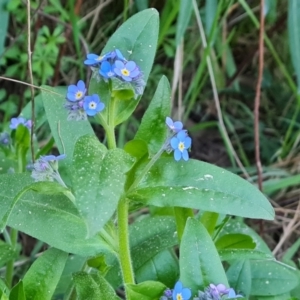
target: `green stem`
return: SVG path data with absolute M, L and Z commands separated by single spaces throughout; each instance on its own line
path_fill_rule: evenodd
M 119 201 L 117 212 L 118 214 L 118 225 L 119 247 L 119 253 L 120 263 L 122 271 L 123 276 L 124 284 L 134 284 L 134 276 L 130 253 L 129 239 L 128 230 L 128 203 L 126 198 L 124 198 Z
M 116 147 L 115 128 L 115 122 L 114 124 L 115 114 L 115 105 L 116 99 L 112 97 L 111 100 L 109 107 L 109 108 L 108 127 L 106 132 L 107 136 L 108 147 L 111 149 L 117 148 Z
M 14 270 L 14 261 L 12 258 L 7 264 L 6 273 L 5 280 L 6 278 L 6 283 L 9 289 L 10 288 L 12 287 L 13 274 Z M 11 245 L 13 250 L 17 249 L 16 248 L 18 235 L 18 230 L 11 228 L 10 235 Z
M 119 253 L 119 258 L 122 272 L 123 276 L 123 280 L 124 284 L 134 284 L 134 274 L 131 260 L 129 240 L 128 225 L 128 204 L 126 198 L 119 200 L 117 211 L 118 231 Z M 112 97 L 108 109 L 109 109 L 108 116 L 108 122 L 106 122 L 101 114 L 97 114 L 97 118 L 104 128 L 106 132 L 108 148 L 111 149 L 116 149 L 115 126 L 115 109 L 116 99 Z

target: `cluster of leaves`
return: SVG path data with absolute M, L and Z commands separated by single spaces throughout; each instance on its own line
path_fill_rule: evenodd
M 6 225 L 11 229 L 11 241 L 5 233 L 6 241 L 0 243 L 0 264 L 6 266 L 6 282 L 0 279 L 0 299 L 47 299 L 63 297 L 67 299 L 92 299 L 115 300 L 125 293 L 126 299 L 139 300 L 160 299 L 167 288 L 175 286 L 172 295 L 173 299 L 208 299 L 207 287 L 229 286 L 238 292 L 219 292 L 220 296 L 233 299 L 242 296 L 248 299 L 291 299 L 299 296 L 299 272 L 295 268 L 276 261 L 262 239 L 239 218 L 230 217 L 274 219 L 274 211 L 267 198 L 252 185 L 235 174 L 210 164 L 195 160 L 179 161 L 177 152 L 174 157 L 161 151 L 168 137 L 168 128 L 165 123 L 166 117 L 171 115 L 170 88 L 167 78 L 162 76 L 152 100 L 143 117 L 135 137 L 122 149 L 114 147 L 113 136 L 115 127 L 129 118 L 141 99 L 126 82 L 105 81 L 93 76 L 88 89 L 89 95 L 98 95 L 106 108 L 95 114 L 95 118 L 105 129 L 108 141 L 108 147 L 97 139 L 88 120 L 68 120 L 68 112 L 64 108 L 68 88 L 52 88 L 43 86 L 42 99 L 51 132 L 59 151 L 67 156 L 59 163 L 65 187 L 58 182 L 44 181 L 34 182 L 29 173 L 24 171 L 29 147 L 29 131 L 24 122 L 14 129 L 11 138 L 16 146 L 3 153 L 7 156 L 15 155 L 20 165 L 18 173 L 0 175 L 0 228 L 6 232 Z M 137 62 L 143 74 L 143 81 L 147 81 L 153 63 L 158 36 L 158 14 L 153 8 L 136 14 L 121 26 L 110 39 L 103 50 L 103 54 L 119 48 L 122 53 L 130 53 L 130 60 Z M 11 265 L 20 250 L 12 238 L 17 229 L 51 246 L 37 258 L 21 280 L 12 287 L 9 282 Z M 133 211 L 140 207 L 150 207 L 150 213 L 128 225 L 126 220 L 125 232 L 121 230 L 123 209 Z M 129 251 L 135 281 L 128 279 L 128 265 L 123 263 Z M 179 143 L 189 143 L 185 137 L 181 140 L 180 130 L 174 144 L 180 150 Z M 122 244 L 129 235 L 128 249 Z M 44 163 L 55 160 L 51 158 L 38 161 Z M 49 165 L 56 172 L 58 165 Z M 180 255 L 175 254 L 178 246 Z M 182 287 L 189 288 L 190 294 Z M 184 160 L 187 154 L 181 154 Z M 117 215 L 118 223 L 114 222 Z

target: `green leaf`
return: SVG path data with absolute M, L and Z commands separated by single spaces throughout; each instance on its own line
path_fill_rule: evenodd
M 119 200 L 123 192 L 126 178 L 125 174 L 131 167 L 134 161 L 132 157 L 122 150 L 118 149 L 111 150 L 106 153 L 106 148 L 100 144 L 96 137 L 84 136 L 77 141 L 75 148 L 73 162 L 73 172 L 72 172 L 76 205 L 87 223 L 88 231 L 88 237 L 94 236 L 105 224 L 111 217 L 115 211 Z
M 248 226 L 242 221 L 238 219 L 230 219 L 222 229 L 219 234 L 219 237 L 230 234 L 238 234 L 240 233 L 248 235 L 252 238 L 256 245 L 256 250 L 267 254 L 272 255 L 272 251 L 270 250 L 265 242 L 253 229 Z
M 8 220 L 8 225 L 16 229 L 45 242 L 52 246 L 63 250 L 67 252 L 80 254 L 85 257 L 95 255 L 101 252 L 102 242 L 98 237 L 86 240 L 86 226 L 83 219 L 80 217 L 77 209 L 71 201 L 63 195 L 44 195 L 36 193 L 32 191 L 25 193 L 16 204 Z M 28 174 L 6 174 L 0 176 L 0 218 L 1 220 L 10 206 L 15 196 L 25 187 L 32 184 L 32 180 Z
M 163 76 L 160 81 L 157 88 L 153 98 L 145 113 L 143 117 L 139 128 L 135 136 L 134 140 L 141 140 L 145 142 L 148 146 L 149 152 L 151 156 L 158 152 L 162 146 L 167 136 L 167 127 L 165 123 L 166 117 L 171 115 L 171 95 L 170 86 L 167 78 Z
M 279 263 L 275 261 L 251 261 L 252 284 L 251 289 L 251 295 L 262 296 L 272 296 L 289 292 L 299 284 L 298 279 L 296 273 L 290 268 Z
M 179 15 L 178 15 L 176 31 L 176 45 L 177 47 L 180 43 L 185 33 L 187 27 L 189 23 L 191 16 L 193 7 L 192 0 L 181 0 L 180 3 Z
M 215 245 L 218 250 L 220 250 L 228 248 L 232 249 L 253 249 L 257 246 L 256 245 L 252 238 L 248 235 L 242 234 L 230 234 L 220 237 L 215 243 Z
M 77 293 L 79 300 L 87 300 L 85 299 L 94 300 L 116 300 L 121 298 L 117 297 L 113 289 L 105 279 L 97 273 L 92 275 L 84 272 L 78 272 L 73 275 L 74 280 Z
M 216 16 L 217 12 L 218 1 L 216 0 L 206 0 L 205 7 L 205 31 L 208 37 L 210 33 L 213 25 L 215 16 Z
M 179 269 L 178 260 L 170 250 L 166 250 L 159 253 L 155 256 L 149 260 L 136 271 L 135 275 L 137 283 L 140 283 L 149 280 L 158 281 L 162 283 L 166 286 L 172 287 L 175 283 L 179 276 Z
M 86 258 L 78 255 L 69 255 L 59 282 L 56 287 L 55 294 L 58 298 L 59 299 L 63 299 L 65 295 L 66 296 L 68 292 L 72 292 L 73 284 L 73 273 L 77 272 L 83 269 L 85 265 L 86 261 Z
M 166 286 L 159 282 L 151 281 L 147 281 L 139 284 L 129 284 L 125 285 L 126 294 L 128 300 L 159 300 L 163 293 L 166 288 Z
M 23 284 L 23 281 L 19 281 L 12 289 L 9 296 L 9 300 L 26 300 Z
M 64 268 L 68 255 L 67 253 L 54 248 L 51 248 L 46 251 L 32 264 L 30 268 L 25 275 L 23 280 L 24 286 L 25 295 L 27 300 L 34 299 L 42 299 L 44 300 L 51 299 Z
M 270 219 L 274 219 L 274 209 L 266 198 L 257 188 L 238 176 L 226 170 L 204 162 L 197 161 L 192 159 L 187 162 L 176 162 L 170 158 L 160 158 L 151 169 L 146 176 L 132 193 L 128 195 L 128 198 L 142 203 L 146 205 L 152 205 L 162 207 L 176 206 L 180 207 L 184 207 L 250 218 Z M 143 170 L 144 165 L 141 165 L 138 171 Z M 136 177 L 141 175 L 137 172 Z
M 60 153 L 65 153 L 66 157 L 65 162 L 71 162 L 72 157 L 76 141 L 80 137 L 84 135 L 90 134 L 90 135 L 94 134 L 93 130 L 88 120 L 82 121 L 67 120 L 67 111 L 64 107 L 65 99 L 67 91 L 66 88 L 52 88 L 48 86 L 42 86 L 49 91 L 42 90 L 42 97 L 44 105 L 45 110 L 52 134 L 54 138 Z
M 124 149 L 125 151 L 134 157 L 138 159 L 142 158 L 148 151 L 147 149 L 147 145 L 144 141 L 138 140 L 131 140 L 125 144 Z
M 71 194 L 70 190 L 66 188 L 55 182 L 38 182 L 25 186 L 22 190 L 17 193 L 3 217 L 0 222 L 0 230 L 2 231 L 6 225 L 9 217 L 17 203 L 24 194 L 30 190 L 41 193 L 42 194 L 51 194 L 49 195 L 59 194 L 63 193 L 67 195 Z
M 289 0 L 288 9 L 288 27 L 289 43 L 291 55 L 291 57 L 294 69 L 296 73 L 297 77 L 298 95 L 300 92 L 300 67 L 299 63 L 300 59 L 300 2 L 297 0 Z
M 0 266 L 2 266 L 6 264 L 9 261 L 14 258 L 18 256 L 18 255 L 9 244 L 6 243 L 1 240 L 0 241 Z
M 273 259 L 273 256 L 270 254 L 266 254 L 266 253 L 255 250 L 247 249 L 225 249 L 218 251 L 219 253 L 220 259 L 223 261 L 239 260 L 244 259 Z
M 185 230 L 182 239 L 180 247 L 180 278 L 184 285 L 192 289 L 193 293 L 196 293 L 199 289 L 203 289 L 211 283 L 222 283 L 228 286 L 227 278 L 217 251 L 211 238 L 204 226 L 197 220 L 190 217 L 187 221 Z
M 246 298 L 248 298 L 250 294 L 251 288 L 251 269 L 249 260 L 239 260 L 232 264 L 228 269 L 226 273 L 229 281 L 230 287 L 234 288 L 235 291 L 241 291 Z

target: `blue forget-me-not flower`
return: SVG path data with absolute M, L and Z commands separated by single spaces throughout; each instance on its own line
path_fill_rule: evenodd
M 176 121 L 174 122 L 170 117 L 166 117 L 166 123 L 170 130 L 173 132 L 177 133 L 182 130 L 183 126 L 182 122 L 178 121 Z
M 179 280 L 175 285 L 172 295 L 173 296 L 173 300 L 189 300 L 191 296 L 191 290 L 188 288 L 183 287 L 182 283 Z
M 185 130 L 180 130 L 170 141 L 171 147 L 173 148 L 174 152 L 174 158 L 177 162 L 178 161 L 182 159 L 186 161 L 189 159 L 188 149 L 191 147 L 191 138 L 190 138 Z
M 116 75 L 114 71 L 114 65 L 113 65 L 109 62 L 108 61 L 104 61 L 101 65 L 100 69 L 99 70 L 99 74 L 103 76 L 103 77 L 107 79 L 115 76 Z
M 81 80 L 79 80 L 77 84 L 78 85 L 72 85 L 68 86 L 67 96 L 67 100 L 71 101 L 72 102 L 78 101 L 84 98 L 85 95 L 87 90 L 85 86 L 85 83 Z
M 87 54 L 87 58 L 84 62 L 85 65 L 92 66 L 96 66 L 105 61 L 112 56 L 110 52 L 103 55 L 98 55 L 91 53 L 92 54 Z
M 88 116 L 93 116 L 100 112 L 104 109 L 105 105 L 101 102 L 99 96 L 96 94 L 94 94 L 90 96 L 86 96 L 84 100 L 83 107 L 85 111 Z
M 116 59 L 115 64 L 114 72 L 124 80 L 128 82 L 132 81 L 132 80 L 140 75 L 140 71 L 135 62 L 133 61 L 129 61 L 125 63 L 119 60 L 117 60 Z
M 228 292 L 228 296 L 227 299 L 230 299 L 243 298 L 243 296 L 239 294 L 236 294 L 235 290 L 232 288 L 230 288 Z

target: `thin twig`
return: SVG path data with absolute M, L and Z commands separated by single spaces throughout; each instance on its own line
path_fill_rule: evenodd
M 182 74 L 183 54 L 183 39 L 177 47 L 176 46 L 176 51 L 174 63 L 174 68 L 171 95 L 171 111 L 175 110 L 174 109 L 174 101 L 177 88 L 178 90 L 178 111 L 177 116 L 178 114 L 178 120 L 181 120 L 182 116 Z
M 298 213 L 299 215 L 300 209 L 300 202 L 299 200 L 298 204 L 295 215 L 294 215 L 293 219 L 289 221 L 288 225 L 284 230 L 283 234 L 280 239 L 276 246 L 272 252 L 273 255 L 275 256 L 282 246 L 287 239 L 292 233 L 300 224 L 300 222 L 296 222 L 299 218 Z
M 65 98 L 65 97 L 58 93 L 41 87 L 25 82 L 19 80 L 13 79 L 8 77 L 0 76 L 0 80 L 3 80 L 15 82 L 20 84 L 35 88 L 36 89 L 38 89 L 42 91 L 45 91 L 52 94 Z
M 264 5 L 264 0 L 261 0 L 260 5 L 260 20 L 259 43 L 259 68 L 257 84 L 256 88 L 256 92 L 254 108 L 254 128 L 255 156 L 257 172 L 258 180 L 258 187 L 261 192 L 262 190 L 262 168 L 260 156 L 260 145 L 259 122 L 259 112 L 261 92 L 261 87 L 263 74 L 264 62 Z
M 34 138 L 35 118 L 35 109 L 34 94 L 33 81 L 32 66 L 32 62 L 31 41 L 31 18 L 30 9 L 31 5 L 30 4 L 30 0 L 27 0 L 27 45 L 28 65 L 28 69 L 30 81 L 31 87 L 30 85 L 31 97 L 31 119 L 32 123 L 31 130 L 31 143 L 30 141 L 31 149 L 31 156 L 33 164 L 35 162 L 34 147 Z
M 230 150 L 234 157 L 239 167 L 247 179 L 250 180 L 249 174 L 248 174 L 246 170 L 233 147 L 228 135 L 224 122 L 220 105 L 220 103 L 217 90 L 216 83 L 213 70 L 212 65 L 211 59 L 209 53 L 208 53 L 206 57 L 209 74 L 211 82 L 214 99 L 218 117 L 219 124 L 225 138 L 225 141 Z M 196 16 L 196 18 L 200 33 L 203 45 L 203 48 L 206 49 L 207 47 L 207 43 L 203 26 L 197 4 L 196 0 L 193 0 L 194 11 Z

